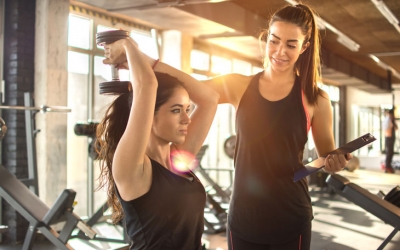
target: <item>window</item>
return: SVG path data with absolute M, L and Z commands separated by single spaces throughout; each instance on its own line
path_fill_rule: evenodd
M 91 159 L 88 152 L 89 144 L 93 139 L 89 136 L 79 136 L 74 133 L 74 126 L 79 123 L 99 122 L 103 115 L 106 107 L 115 97 L 111 96 L 103 96 L 99 95 L 99 83 L 111 80 L 111 66 L 103 64 L 104 54 L 103 48 L 96 45 L 96 33 L 98 32 L 120 28 L 129 31 L 131 36 L 136 40 L 141 48 L 152 57 L 159 58 L 156 41 L 150 28 L 139 26 L 130 22 L 104 16 L 103 14 L 99 15 L 91 11 L 80 8 L 72 9 L 69 16 L 68 45 L 69 43 L 68 62 L 68 105 L 73 110 L 68 114 L 67 141 L 68 146 L 67 151 L 68 187 L 80 191 L 76 198 L 79 205 L 75 207 L 75 212 L 81 216 L 90 216 L 106 202 L 106 196 L 104 191 L 94 192 L 98 184 L 96 180 L 99 175 L 99 170 L 98 163 Z M 119 70 L 119 79 L 123 81 L 129 80 L 129 72 L 125 70 Z
M 210 67 L 210 55 L 207 53 L 197 50 L 192 50 L 191 53 L 190 64 L 193 69 L 204 71 L 209 71 Z
M 233 73 L 237 73 L 245 75 L 252 75 L 252 67 L 251 63 L 242 60 L 234 59 L 233 60 L 233 67 L 232 71 Z
M 383 115 L 379 107 L 369 107 L 353 105 L 352 108 L 352 134 L 354 138 L 358 137 L 367 133 L 370 133 L 375 136 L 377 140 L 365 147 L 363 147 L 352 154 L 358 156 L 375 156 L 380 155 L 382 149 L 381 145 L 382 141 L 384 146 L 384 139 L 381 135 L 381 120 Z
M 91 21 L 90 19 L 74 15 L 70 15 L 69 17 L 68 28 L 69 26 L 68 33 L 68 45 L 71 46 L 84 49 L 90 49 L 91 45 L 90 41 Z
M 334 86 L 326 85 L 321 83 L 319 87 L 323 90 L 328 94 L 331 101 L 334 102 L 338 102 L 340 98 L 340 92 L 338 87 Z
M 153 33 L 146 32 L 137 30 L 133 30 L 130 35 L 134 40 L 138 43 L 140 50 L 152 58 L 159 58 L 159 53 L 156 40 L 155 39 L 155 34 Z
M 213 55 L 212 57 L 211 55 L 211 72 L 218 75 L 231 73 L 232 71 L 232 61 L 228 59 L 218 56 Z

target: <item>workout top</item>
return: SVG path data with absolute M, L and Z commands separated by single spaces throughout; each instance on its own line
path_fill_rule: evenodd
M 127 230 L 127 233 L 131 240 L 131 244 L 130 249 L 139 250 L 197 250 L 202 249 L 201 243 L 201 239 L 204 228 L 205 191 L 203 186 L 197 177 L 191 172 L 192 178 L 190 179 L 177 175 L 168 170 L 157 162 L 151 159 L 152 171 L 152 183 L 150 189 L 147 193 L 140 197 L 130 201 L 126 201 L 122 200 L 117 192 L 120 201 L 124 210 Z
M 251 242 L 263 244 L 276 244 L 295 239 L 304 227 L 312 218 L 312 209 L 307 182 L 305 178 L 297 182 L 293 182 L 293 172 L 302 166 L 303 149 L 307 139 L 307 114 L 303 106 L 301 85 L 297 78 L 288 96 L 278 101 L 269 101 L 261 96 L 259 89 L 259 80 L 262 72 L 254 76 L 240 101 L 236 115 L 237 140 L 234 160 L 235 164 L 235 182 L 229 210 L 228 219 L 231 231 L 238 237 Z

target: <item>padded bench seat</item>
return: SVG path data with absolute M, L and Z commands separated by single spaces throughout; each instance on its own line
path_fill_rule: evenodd
M 394 229 L 388 237 L 383 242 L 378 249 L 379 250 L 383 249 L 390 241 L 398 231 L 400 228 L 400 208 L 383 199 L 354 183 L 353 183 L 346 178 L 338 174 L 329 175 L 326 181 L 334 190 L 338 194 L 344 197 L 350 201 L 364 209 L 368 212 L 374 215 L 386 223 L 394 227 Z

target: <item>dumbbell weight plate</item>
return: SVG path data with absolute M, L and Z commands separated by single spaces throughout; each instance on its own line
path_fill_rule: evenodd
M 118 40 L 123 39 L 129 37 L 129 32 L 124 30 L 111 30 L 107 31 L 99 32 L 96 34 L 96 41 L 97 45 L 106 44 L 112 43 Z
M 120 94 L 129 92 L 129 87 L 131 83 L 128 81 L 112 81 L 108 82 L 103 82 L 99 84 L 99 93 L 102 94 L 111 95 L 116 94 Z

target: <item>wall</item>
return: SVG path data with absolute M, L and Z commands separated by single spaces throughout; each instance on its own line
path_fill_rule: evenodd
M 347 122 L 346 126 L 347 140 L 348 141 L 352 140 L 359 136 L 354 133 L 353 129 L 354 121 L 353 117 L 354 113 L 352 110 L 355 105 L 359 106 L 368 107 L 381 107 L 381 105 L 392 105 L 392 93 L 380 94 L 372 94 L 358 89 L 353 87 L 346 87 L 347 91 Z M 375 170 L 381 170 L 381 161 L 383 161 L 386 155 L 379 153 L 371 155 L 367 156 L 360 156 L 360 167 Z M 395 105 L 400 105 L 400 91 L 394 91 L 395 101 Z M 400 157 L 395 155 L 393 160 L 398 160 Z
M 58 106 L 67 106 L 67 54 L 68 48 L 67 44 L 69 4 L 69 0 L 36 0 L 35 45 L 35 94 L 34 96 L 36 105 Z M 36 140 L 37 144 L 37 161 L 39 177 L 39 183 L 40 197 L 48 206 L 52 205 L 58 196 L 66 186 L 67 182 L 66 165 L 66 147 L 67 113 L 48 112 L 44 114 L 41 113 L 36 116 L 36 121 L 37 127 L 42 130 L 37 136 Z

